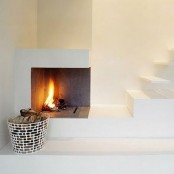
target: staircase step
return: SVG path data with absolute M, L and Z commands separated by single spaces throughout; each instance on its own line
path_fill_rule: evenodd
M 161 78 L 153 76 L 141 76 L 140 78 L 143 80 L 148 81 L 146 82 L 157 83 L 162 84 L 166 84 L 170 83 L 170 81 L 166 79 Z
M 143 90 L 143 93 L 150 97 L 152 99 L 174 99 L 174 90 L 172 89 L 158 89 L 154 90 Z
M 0 154 L 1 168 L 1 173 L 6 174 L 21 174 L 25 173 L 27 174 L 36 173 L 49 174 L 47 173 L 56 174 L 58 173 L 63 174 L 82 174 L 80 173 L 87 174 L 111 174 L 115 173 L 124 174 L 128 174 L 132 173 L 135 174 L 146 173 L 151 174 L 170 173 L 174 173 L 173 161 L 174 161 L 174 139 L 147 139 L 134 139 L 130 138 L 124 139 L 73 139 L 69 139 L 50 140 L 46 143 L 45 148 L 41 151 L 37 153 L 29 155 L 18 155 L 9 150 L 10 149 L 9 145 L 4 148 Z
M 153 99 L 163 99 L 167 98 L 166 96 L 162 94 L 162 91 L 160 94 L 160 91 L 150 90 L 127 90 L 127 91 L 132 98 L 137 99 L 142 99 L 146 100 L 144 99 L 150 99 L 148 100 Z
M 169 99 L 174 99 L 174 90 L 172 89 L 165 90 L 163 89 L 160 89 L 156 90 L 158 93 L 164 96 Z
M 126 125 L 133 120 L 132 116 L 127 107 L 128 106 L 120 106 L 114 105 L 116 106 L 97 105 L 99 106 L 91 106 L 90 109 L 89 113 L 88 118 L 50 118 L 49 122 L 49 126 L 50 128 L 48 132 L 48 137 L 102 137 L 117 136 L 125 134 L 127 129 L 131 129 L 132 125 Z
M 152 154 L 165 154 L 170 152 L 174 153 L 174 139 L 172 138 L 56 138 L 52 139 L 48 139 L 45 144 L 45 147 L 40 151 L 34 154 L 35 155 L 73 155 L 107 155 L 123 155 Z M 11 143 L 8 143 L 0 152 L 0 158 L 2 157 L 1 155 L 7 155 L 16 156 L 16 159 L 18 155 L 13 152 L 12 150 Z
M 113 105 L 115 106 L 110 105 L 106 106 L 107 105 L 95 105 L 97 106 L 92 106 L 91 105 L 89 114 L 88 118 L 91 119 L 119 119 L 130 118 L 131 116 L 130 112 L 128 110 L 127 106 L 123 105 Z
M 139 90 L 127 90 L 127 92 L 133 97 L 131 98 L 138 99 L 149 99 L 149 98 L 143 91 Z
M 157 90 L 159 91 L 151 90 L 129 90 L 127 91 L 128 95 L 128 101 L 127 99 L 128 104 L 128 107 L 130 111 L 134 117 L 138 116 L 153 117 L 168 117 L 174 116 L 174 91 L 170 90 Z

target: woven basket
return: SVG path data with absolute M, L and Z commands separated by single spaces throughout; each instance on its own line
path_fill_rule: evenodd
M 45 119 L 45 120 L 38 122 L 26 124 L 18 124 L 9 122 L 9 119 L 8 122 L 8 127 L 10 135 L 13 151 L 20 154 L 27 154 L 39 151 L 40 150 L 43 148 L 46 137 L 48 125 L 48 118 Z

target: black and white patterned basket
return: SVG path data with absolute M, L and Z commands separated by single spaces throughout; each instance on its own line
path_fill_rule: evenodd
M 25 124 L 17 124 L 9 122 L 9 119 L 8 122 L 8 127 L 10 135 L 13 151 L 20 154 L 27 154 L 39 151 L 40 150 L 43 148 L 46 137 L 48 125 L 48 118 L 45 119 L 45 120 L 33 123 Z

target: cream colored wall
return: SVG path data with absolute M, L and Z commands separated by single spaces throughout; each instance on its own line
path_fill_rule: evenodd
M 91 19 L 92 11 L 92 1 L 90 0 L 38 0 L 38 47 L 43 48 L 89 48 L 91 45 L 91 33 L 92 17 Z
M 128 0 L 93 0 L 92 2 L 88 0 L 38 0 L 38 46 L 48 48 L 89 48 L 92 39 L 92 62 L 91 103 L 94 104 L 125 104 L 125 89 L 136 89 L 140 88 L 140 80 L 137 75 L 144 74 L 152 74 L 154 68 L 152 62 L 155 59 L 165 59 L 167 47 L 174 44 L 174 1 L 168 0 L 136 0 L 132 1 Z
M 92 93 L 91 95 L 93 104 L 125 104 L 125 89 L 136 89 L 140 87 L 140 82 L 138 76 L 140 74 L 149 74 L 153 73 L 153 66 L 152 61 L 155 59 L 166 59 L 166 51 L 168 46 L 174 45 L 174 1 L 170 0 L 132 0 L 134 1 L 126 0 L 93 0 L 93 8 L 92 39 L 92 53 L 93 57 L 92 62 Z
M 6 118 L 13 115 L 13 74 L 14 52 L 16 47 L 36 47 L 36 29 L 38 32 L 38 46 L 48 48 L 90 48 L 92 38 L 92 58 L 91 104 L 125 104 L 125 89 L 137 89 L 140 85 L 138 75 L 148 72 L 149 74 L 153 72 L 152 60 L 158 58 L 165 59 L 167 47 L 174 44 L 174 1 L 166 0 L 136 0 L 132 1 L 126 0 L 93 0 L 93 8 L 90 1 L 67 0 L 61 1 L 52 0 L 48 1 L 44 0 L 38 2 L 38 20 L 36 19 L 37 13 L 37 4 L 36 0 L 0 0 L 0 91 L 0 149 L 7 141 L 7 135 Z
M 37 19 L 36 20 L 37 14 L 37 0 L 0 0 L 0 148 L 8 142 L 7 125 L 6 121 L 8 117 L 13 116 L 14 110 L 14 71 L 14 61 L 15 48 L 22 47 L 36 47 L 36 43 Z

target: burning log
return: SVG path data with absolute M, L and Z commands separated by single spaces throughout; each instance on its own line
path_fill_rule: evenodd
M 58 108 L 61 109 L 65 110 L 67 108 L 67 104 L 66 104 L 64 99 L 59 99 L 59 103 Z
M 60 112 L 60 109 L 65 110 L 67 106 L 64 100 L 65 99 L 62 99 L 54 98 L 54 81 L 51 79 L 50 78 L 49 84 L 48 95 L 42 107 L 42 111 L 56 111 Z
M 51 107 L 47 105 L 43 105 L 42 107 L 42 111 L 51 111 L 49 112 L 54 111 L 60 111 L 58 107 L 55 106 L 51 108 Z
M 54 101 L 52 103 L 54 107 L 50 107 L 50 105 L 46 104 L 45 103 L 42 107 L 42 111 L 51 111 L 49 112 L 53 111 L 57 111 L 60 112 L 60 110 L 66 110 L 67 106 L 67 104 L 66 104 L 64 99 L 60 99 L 56 98 L 52 100 Z

